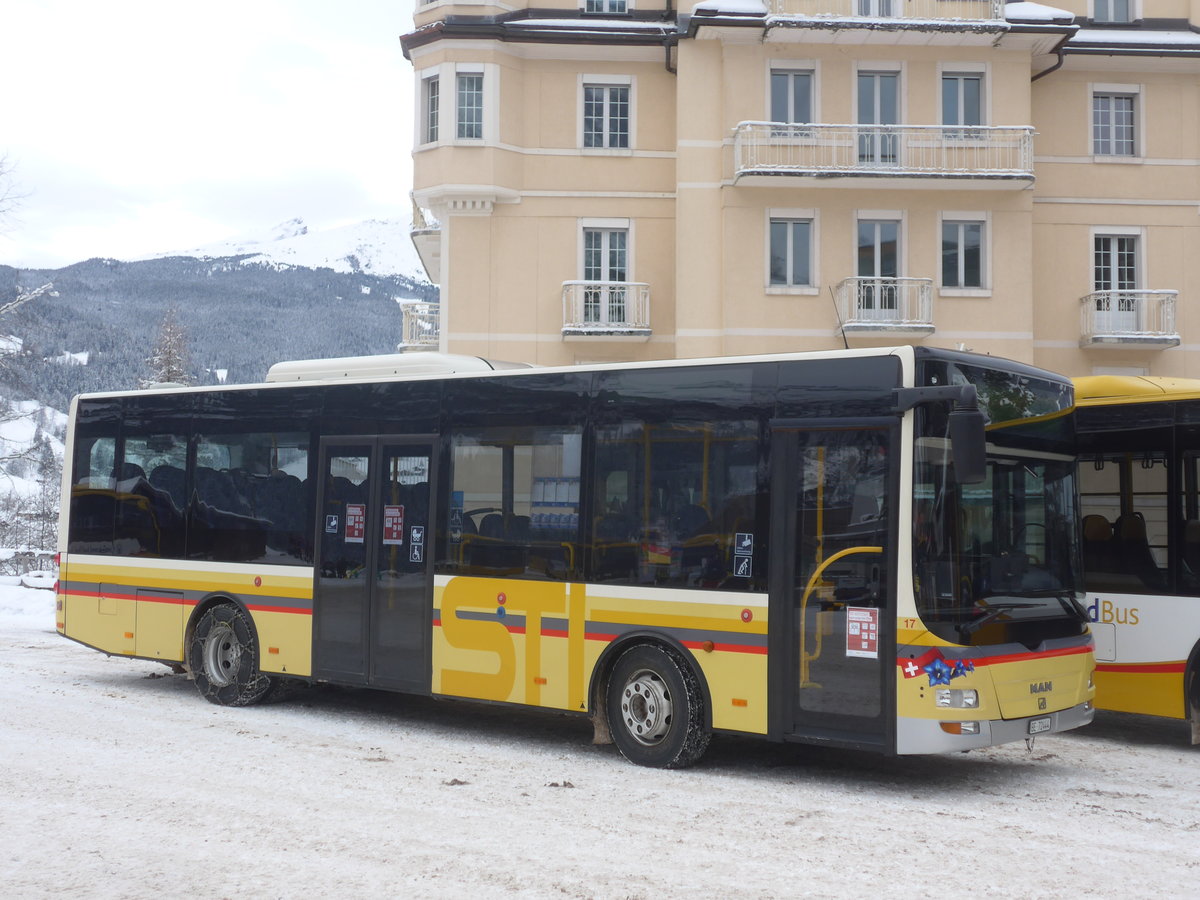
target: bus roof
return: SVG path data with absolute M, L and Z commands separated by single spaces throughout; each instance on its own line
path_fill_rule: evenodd
M 1132 402 L 1151 402 L 1187 399 L 1200 399 L 1200 380 L 1170 377 L 1100 375 L 1072 378 L 1076 391 L 1076 403 L 1080 406 L 1114 405 Z

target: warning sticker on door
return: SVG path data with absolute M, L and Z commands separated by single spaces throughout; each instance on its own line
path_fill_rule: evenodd
M 364 543 L 366 523 L 366 504 L 346 504 L 345 511 L 345 543 Z
M 404 529 L 405 507 L 401 505 L 385 505 L 384 510 L 383 533 L 382 544 L 387 545 L 402 545 L 404 541 Z
M 866 608 L 846 607 L 846 655 L 851 657 L 878 658 L 878 634 L 879 610 L 875 608 Z

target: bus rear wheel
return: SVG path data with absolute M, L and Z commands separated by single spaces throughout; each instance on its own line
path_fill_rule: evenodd
M 707 748 L 710 738 L 705 722 L 703 697 L 697 677 L 685 660 L 674 650 L 652 645 L 638 645 L 628 650 L 617 660 L 609 680 L 606 706 L 613 739 L 623 756 L 635 764 L 660 768 L 684 768 L 698 761 Z
M 273 679 L 259 672 L 258 647 L 255 632 L 247 614 L 234 604 L 219 604 L 206 610 L 198 622 L 188 649 L 188 664 L 199 692 L 212 703 L 225 706 L 247 706 L 264 700 L 274 687 Z

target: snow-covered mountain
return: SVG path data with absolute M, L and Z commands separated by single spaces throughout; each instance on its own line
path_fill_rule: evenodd
M 186 256 L 207 259 L 245 256 L 241 264 L 324 268 L 346 273 L 362 273 L 383 276 L 399 275 L 421 282 L 428 282 L 428 278 L 410 238 L 411 225 L 408 221 L 374 219 L 334 228 L 314 230 L 298 217 L 279 224 L 265 234 L 220 242 L 186 250 L 155 254 L 153 258 Z

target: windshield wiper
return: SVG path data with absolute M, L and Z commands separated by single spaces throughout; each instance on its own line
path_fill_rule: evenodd
M 1040 607 L 1043 604 L 1015 601 L 990 603 L 985 607 L 976 607 L 985 614 L 979 618 L 968 623 L 959 624 L 957 628 L 960 636 L 967 638 L 985 625 L 993 621 L 1003 613 L 1014 610 Z

